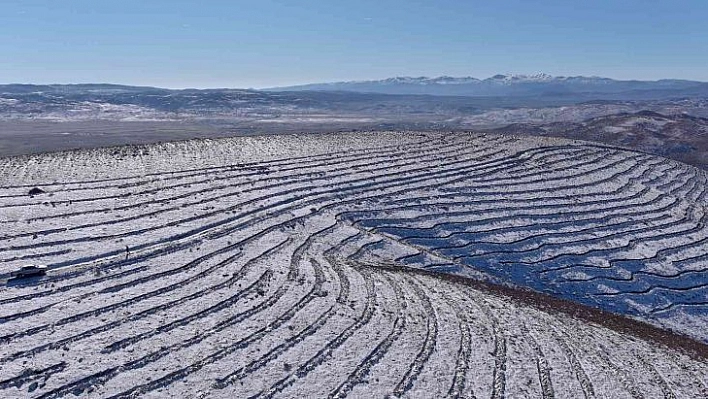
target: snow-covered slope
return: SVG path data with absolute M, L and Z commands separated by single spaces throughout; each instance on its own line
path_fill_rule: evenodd
M 0 274 L 30 262 L 49 264 L 48 276 L 22 281 L 10 280 L 0 288 L 0 392 L 3 397 L 285 397 L 546 397 L 705 397 L 708 381 L 706 296 L 707 172 L 665 159 L 576 141 L 498 135 L 371 132 L 359 134 L 305 135 L 206 140 L 37 155 L 0 159 Z M 28 196 L 34 186 L 46 193 Z
M 531 113 L 517 112 L 518 120 L 537 123 L 521 123 L 508 126 L 497 130 L 506 133 L 539 135 L 583 139 L 613 145 L 622 146 L 640 151 L 671 158 L 708 170 L 708 118 L 697 117 L 681 113 L 679 109 L 669 114 L 662 114 L 650 111 L 628 112 L 593 117 L 581 122 L 572 122 L 574 109 L 569 108 L 565 121 L 542 124 L 538 123 L 545 115 L 541 112 Z M 479 118 L 491 117 L 491 112 Z M 509 115 L 515 112 L 509 110 L 506 116 L 510 119 Z M 535 120 L 531 120 L 536 116 L 541 116 Z M 551 117 L 559 117 L 558 113 Z M 598 112 L 595 108 L 592 112 Z

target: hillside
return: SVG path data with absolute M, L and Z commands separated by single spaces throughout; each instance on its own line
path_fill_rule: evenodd
M 56 398 L 77 395 L 96 397 L 393 397 L 664 397 L 691 398 L 705 396 L 708 384 L 708 265 L 704 248 L 708 239 L 708 174 L 702 170 L 660 157 L 581 141 L 493 134 L 452 134 L 405 132 L 370 132 L 357 134 L 259 136 L 61 152 L 0 159 L 0 274 L 5 282 L 0 288 L 0 391 L 4 397 Z M 9 280 L 9 272 L 25 263 L 45 263 L 50 269 L 45 277 Z M 35 186 L 45 193 L 28 195 Z
M 495 130 L 507 133 L 562 137 L 587 140 L 625 147 L 682 161 L 708 170 L 708 119 L 684 114 L 667 115 L 649 111 L 642 111 L 595 117 L 581 122 L 558 122 L 546 124 L 519 123 Z
M 375 93 L 298 91 L 292 92 L 273 92 L 231 89 L 183 90 L 98 84 L 78 85 L 0 85 L 0 156 L 128 144 L 142 144 L 193 138 L 208 138 L 259 134 L 308 133 L 361 130 L 374 131 L 386 130 L 453 131 L 499 128 L 514 124 L 512 132 L 551 135 L 594 140 L 614 145 L 638 145 L 633 148 L 703 166 L 700 150 L 706 146 L 704 117 L 708 117 L 708 96 L 659 100 L 606 100 L 582 101 L 574 95 L 472 97 L 468 96 L 396 95 Z M 663 114 L 652 125 L 669 125 L 673 131 L 666 134 L 661 129 L 647 128 L 639 135 L 644 139 L 634 141 L 622 139 L 629 130 L 621 125 L 621 115 L 644 111 Z M 616 135 L 592 133 L 593 125 L 616 128 Z M 659 144 L 663 139 L 670 145 L 666 148 Z

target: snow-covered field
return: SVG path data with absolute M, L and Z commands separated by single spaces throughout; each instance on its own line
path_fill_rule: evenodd
M 707 172 L 662 158 L 578 141 L 496 135 L 373 132 L 343 134 L 248 137 L 78 151 L 0 159 L 0 276 L 6 279 L 0 290 L 0 397 L 283 397 L 544 398 L 645 397 L 708 398 L 708 226 Z M 7 281 L 9 272 L 26 263 L 46 263 L 50 269 L 46 277 Z M 46 192 L 30 197 L 27 192 L 36 186 Z

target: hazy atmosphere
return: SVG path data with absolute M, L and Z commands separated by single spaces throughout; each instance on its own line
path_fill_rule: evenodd
M 259 88 L 328 81 L 378 79 L 394 76 L 469 76 L 484 78 L 500 73 L 603 76 L 612 78 L 650 80 L 672 78 L 708 81 L 708 36 L 704 27 L 708 12 L 708 3 L 700 0 L 652 1 L 631 0 L 623 1 L 471 1 L 365 0 L 353 2 L 318 0 L 294 1 L 145 1 L 129 0 L 117 2 L 93 1 L 7 0 L 0 4 L 0 83 L 114 83 L 174 88 L 209 87 Z

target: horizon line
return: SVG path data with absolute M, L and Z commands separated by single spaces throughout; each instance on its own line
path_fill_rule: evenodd
M 680 78 L 638 79 L 625 79 L 615 78 L 597 75 L 552 75 L 543 73 L 525 74 L 519 74 L 507 73 L 505 74 L 496 74 L 486 78 L 477 78 L 470 75 L 464 76 L 443 75 L 431 76 L 419 75 L 421 76 L 403 75 L 384 77 L 386 78 L 319 81 L 278 85 L 272 85 L 255 87 L 219 86 L 164 86 L 139 83 L 123 83 L 90 81 L 82 82 L 27 83 L 16 82 L 0 83 L 0 86 L 10 86 L 14 85 L 23 86 L 67 86 L 100 85 L 158 89 L 167 90 L 236 90 L 259 91 L 293 87 L 326 84 L 359 83 L 370 83 L 384 81 L 392 79 L 438 79 L 442 78 L 463 79 L 475 79 L 481 81 L 492 79 L 497 76 L 512 77 L 522 77 L 531 78 L 537 76 L 547 76 L 552 79 L 563 78 L 577 78 L 606 79 L 621 82 L 646 82 L 648 83 L 666 81 L 679 81 L 699 83 L 708 83 L 708 81 Z

